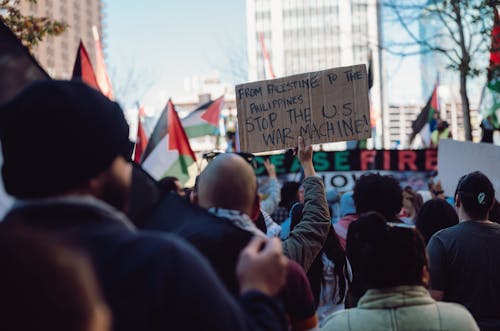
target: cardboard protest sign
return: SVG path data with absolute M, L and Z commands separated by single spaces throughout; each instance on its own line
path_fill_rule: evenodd
M 349 67 L 345 67 L 301 74 L 276 79 L 236 85 L 236 93 L 240 146 L 242 151 L 251 152 L 261 152 L 296 147 L 298 135 L 303 136 L 308 144 L 324 143 L 341 141 L 365 139 L 371 137 L 368 92 L 368 79 L 365 65 L 357 65 Z
M 500 147 L 490 144 L 481 143 L 463 142 L 448 139 L 446 140 L 440 140 L 438 154 L 438 175 L 443 187 L 446 196 L 453 196 L 460 177 L 468 173 L 475 171 L 481 171 L 489 178 L 493 185 L 495 190 L 496 199 L 500 199 L 500 173 L 499 169 L 500 161 Z

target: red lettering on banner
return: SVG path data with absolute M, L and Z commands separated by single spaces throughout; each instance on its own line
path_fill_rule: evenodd
M 369 164 L 373 164 L 375 161 L 376 150 L 362 150 L 360 154 L 360 167 L 362 171 L 370 169 L 368 167 Z
M 383 169 L 386 170 L 390 170 L 390 152 L 389 150 L 385 150 L 383 154 Z
M 413 151 L 399 151 L 398 166 L 398 170 L 400 171 L 404 171 L 406 170 L 405 165 L 407 165 L 409 169 L 410 170 L 414 171 L 418 171 L 418 169 L 416 165 L 416 160 L 417 154 Z
M 437 170 L 437 160 L 438 162 L 437 155 L 437 150 L 435 149 L 430 149 L 425 151 L 425 170 L 428 171 L 433 171 Z

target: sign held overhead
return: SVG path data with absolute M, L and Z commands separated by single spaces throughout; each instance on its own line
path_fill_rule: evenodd
M 303 136 L 308 144 L 313 144 L 365 139 L 371 137 L 368 91 L 368 78 L 365 64 L 338 68 L 290 76 L 282 78 L 243 84 L 236 86 L 237 112 L 241 150 L 252 153 L 291 148 L 296 146 L 298 136 Z

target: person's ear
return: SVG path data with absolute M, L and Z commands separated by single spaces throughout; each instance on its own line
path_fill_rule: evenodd
M 191 190 L 190 197 L 190 202 L 195 205 L 198 205 L 198 194 L 193 190 L 192 192 Z
M 428 288 L 430 284 L 430 276 L 429 271 L 427 266 L 423 266 L 422 273 L 422 282 L 425 287 Z
M 460 208 L 461 206 L 461 201 L 458 194 L 456 194 L 455 197 L 455 206 L 456 208 Z
M 256 221 L 258 217 L 260 212 L 260 196 L 257 194 L 256 193 L 254 200 L 252 208 L 252 215 L 250 215 L 252 220 Z
M 103 174 L 100 174 L 100 175 L 91 179 L 87 182 L 85 186 L 86 186 L 90 194 L 96 197 L 101 197 L 103 182 L 102 177 L 103 179 Z

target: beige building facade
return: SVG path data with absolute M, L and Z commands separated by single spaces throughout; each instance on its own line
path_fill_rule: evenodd
M 37 46 L 33 50 L 35 56 L 39 62 L 52 78 L 67 79 L 71 77 L 75 58 L 80 39 L 82 39 L 91 59 L 92 63 L 95 68 L 96 60 L 96 50 L 93 30 L 93 26 L 97 27 L 104 49 L 105 45 L 103 37 L 104 2 L 99 0 L 38 0 L 36 5 L 22 0 L 20 4 L 22 13 L 42 17 L 47 17 L 65 22 L 68 26 L 67 30 L 62 34 L 55 37 L 49 36 Z

